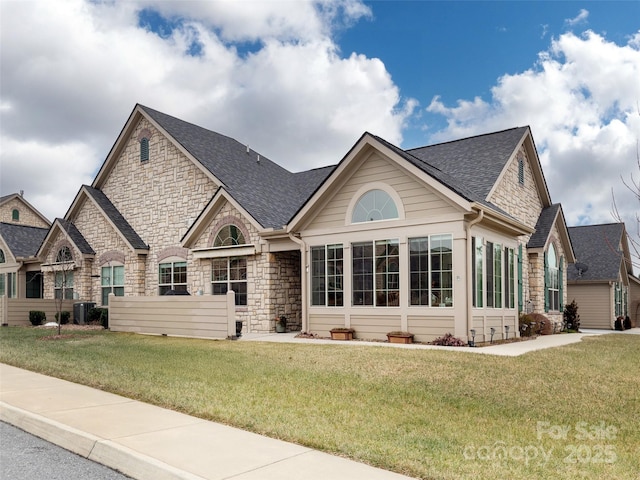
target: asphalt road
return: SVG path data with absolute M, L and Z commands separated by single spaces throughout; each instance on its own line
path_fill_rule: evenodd
M 5 480 L 130 480 L 130 478 L 104 466 L 84 458 L 3 422 L 0 422 L 0 479 Z

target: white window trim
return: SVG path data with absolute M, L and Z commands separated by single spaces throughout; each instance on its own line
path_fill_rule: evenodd
M 373 182 L 365 185 L 358 189 L 352 197 L 346 212 L 345 225 L 365 225 L 383 222 L 388 222 L 392 221 L 403 220 L 405 217 L 404 205 L 400 196 L 392 187 L 385 183 L 381 182 Z M 398 217 L 393 219 L 376 220 L 368 222 L 352 222 L 353 212 L 359 200 L 364 194 L 372 190 L 381 190 L 388 194 L 395 203 L 398 213 Z

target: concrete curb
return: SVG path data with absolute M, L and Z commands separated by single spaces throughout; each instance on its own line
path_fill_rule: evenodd
M 102 439 L 96 436 L 42 416 L 36 413 L 26 411 L 19 408 L 0 401 L 0 421 L 7 423 L 83 457 L 101 464 L 138 480 L 207 480 L 202 477 L 177 469 L 160 461 L 109 440 Z

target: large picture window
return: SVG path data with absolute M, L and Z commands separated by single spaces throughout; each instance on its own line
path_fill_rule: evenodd
M 352 244 L 352 305 L 357 306 L 365 305 L 378 306 L 399 306 L 399 240 L 381 240 L 374 242 L 360 242 Z
M 175 262 L 168 262 L 159 264 L 159 294 L 163 295 L 171 290 L 187 292 L 187 261 L 177 261 Z
M 553 245 L 550 245 L 546 257 L 547 263 L 546 267 L 547 287 L 547 298 L 548 302 L 547 309 L 549 311 L 560 311 L 560 276 L 559 265 L 556 250 Z
M 410 298 L 410 305 L 417 306 L 449 307 L 453 305 L 452 235 L 434 235 L 430 237 L 422 237 L 409 239 Z
M 108 302 L 109 294 L 112 293 L 116 296 L 124 296 L 124 266 L 120 265 L 114 266 L 106 266 L 101 268 L 101 281 L 102 303 L 103 306 L 107 306 Z
M 485 250 L 486 256 L 486 303 L 487 307 L 502 308 L 502 248 L 500 244 L 487 241 Z
M 311 247 L 311 286 L 312 290 L 311 299 L 311 304 L 315 306 L 344 306 L 343 275 L 343 249 L 342 244 Z
M 213 259 L 212 264 L 212 293 L 215 295 L 224 295 L 231 289 L 235 294 L 235 304 L 239 306 L 247 306 L 247 262 L 246 257 L 227 257 Z
M 472 273 L 474 286 L 473 290 L 473 306 L 479 308 L 484 307 L 484 252 L 483 237 L 472 237 Z

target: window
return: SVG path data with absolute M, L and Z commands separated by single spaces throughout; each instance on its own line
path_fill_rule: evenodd
M 43 298 L 43 281 L 41 272 L 29 271 L 26 274 L 26 298 Z
M 6 261 L 5 255 L 3 250 L 1 248 L 0 251 L 0 263 L 5 263 Z
M 7 273 L 7 297 L 10 298 L 17 298 L 17 273 L 15 272 L 10 272 L 12 273 Z
M 387 192 L 378 189 L 374 189 L 367 192 L 360 197 L 354 208 L 352 215 L 352 223 L 358 223 L 391 219 L 398 219 L 398 212 L 396 204 Z
M 20 217 L 20 213 L 18 209 L 13 209 L 12 212 L 12 220 L 15 221 L 19 221 Z
M 409 239 L 409 253 L 410 275 L 410 305 L 427 306 L 431 304 L 430 300 L 429 249 L 429 241 L 427 236 L 422 238 L 417 238 Z
M 54 291 L 54 295 L 56 299 L 73 299 L 74 275 L 73 271 L 59 271 L 55 272 Z
M 143 137 L 140 141 L 140 160 L 141 162 L 148 161 L 149 159 L 149 139 L 145 137 Z
M 312 290 L 311 299 L 311 304 L 315 306 L 343 306 L 344 302 L 343 279 L 343 248 L 342 244 L 311 247 L 311 286 Z
M 515 266 L 515 251 L 511 248 L 505 247 L 504 251 L 505 265 L 504 273 L 505 293 L 505 308 L 515 308 L 515 293 L 514 284 L 515 276 L 514 278 Z
M 102 267 L 101 272 L 102 305 L 107 307 L 108 303 L 109 294 L 112 293 L 116 296 L 124 296 L 124 266 L 120 265 L 108 266 Z
M 525 174 L 524 169 L 525 163 L 523 158 L 519 156 L 518 161 L 518 180 L 520 185 L 524 185 L 525 179 Z
M 558 260 L 554 246 L 551 244 L 545 257 L 546 283 L 547 289 L 546 297 L 547 311 L 556 311 L 560 310 L 560 292 L 559 288 L 560 282 L 560 273 Z
M 434 235 L 430 237 L 430 257 L 431 279 L 431 296 L 432 306 L 449 307 L 453 305 L 453 277 L 452 254 L 452 239 L 451 235 Z
M 247 266 L 246 257 L 228 257 L 226 258 L 217 258 L 212 260 L 212 293 L 215 295 L 225 295 L 229 290 L 233 290 L 235 294 L 235 305 L 247 306 Z
M 73 261 L 73 257 L 71 251 L 68 246 L 65 246 L 61 247 L 56 256 L 55 263 L 62 263 L 69 262 Z
M 485 250 L 486 254 L 486 303 L 487 307 L 502 308 L 502 248 L 500 244 L 487 241 Z
M 187 261 L 178 261 L 176 262 L 161 263 L 159 266 L 159 294 L 164 295 L 168 290 L 187 291 Z
M 352 305 L 399 306 L 399 240 L 382 240 L 374 242 L 361 242 L 352 244 Z
M 223 227 L 219 230 L 214 240 L 214 247 L 241 245 L 246 244 L 244 236 L 242 232 L 236 225 L 231 224 Z
M 483 257 L 483 237 L 472 237 L 472 277 L 474 282 L 473 303 L 473 307 L 482 308 L 484 305 L 484 281 L 483 272 L 484 268 Z
M 0 273 L 0 297 L 4 295 L 5 293 L 5 275 L 4 273 Z

